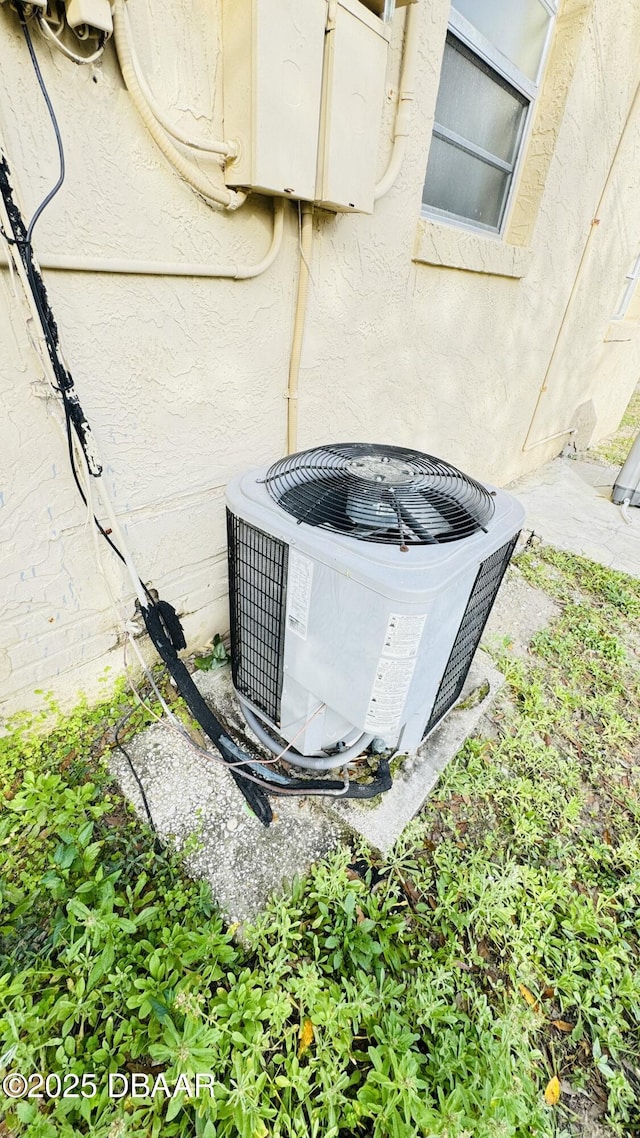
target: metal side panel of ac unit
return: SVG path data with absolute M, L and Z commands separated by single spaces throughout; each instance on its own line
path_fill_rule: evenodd
M 402 737 L 401 746 L 412 751 L 436 727 L 458 700 L 503 578 L 509 563 L 520 531 L 485 558 L 479 566 L 457 630 L 448 642 L 451 646 L 443 669 L 445 657 L 441 656 L 435 674 L 430 675 L 428 689 L 424 693 L 424 700 L 414 688 L 410 702 L 416 710 L 408 720 Z M 428 708 L 426 721 L 424 708 Z
M 502 580 L 517 540 L 517 533 L 513 538 L 489 557 L 481 564 L 468 601 L 463 618 L 451 651 L 425 731 L 429 733 L 458 699 Z
M 640 434 L 634 442 L 614 484 L 612 495 L 612 501 L 617 504 L 623 504 L 626 500 L 630 506 L 640 506 Z
M 352 728 L 395 742 L 402 726 L 408 694 L 416 673 L 426 672 L 430 657 L 436 660 L 445 654 L 460 623 L 477 567 L 471 566 L 444 590 L 435 591 L 429 600 L 399 602 L 369 588 L 341 571 L 292 548 L 290 552 L 284 666 L 285 670 L 281 715 L 283 728 L 299 723 L 308 712 L 302 693 L 312 692 L 317 704 L 323 703 Z M 335 738 L 324 740 L 324 746 L 339 741 L 342 735 L 335 723 Z M 423 700 L 427 697 L 423 675 Z
M 266 723 L 279 728 L 286 739 L 294 739 L 305 753 L 341 740 L 354 731 L 353 706 L 336 695 L 336 684 L 344 675 L 346 650 L 339 626 L 334 637 L 326 627 L 326 596 L 317 583 L 327 568 L 289 548 L 286 543 L 261 530 L 227 510 L 232 677 L 237 691 Z M 296 648 L 306 643 L 310 631 L 310 650 L 302 648 L 303 667 Z M 321 714 L 317 714 L 319 704 L 326 704 Z M 360 664 L 353 662 L 357 672 L 361 674 Z M 355 590 L 361 598 L 362 588 Z
M 279 725 L 283 677 L 285 603 L 288 559 L 288 548 L 285 543 L 253 526 L 227 510 L 232 678 L 237 691 L 246 698 L 275 725 Z

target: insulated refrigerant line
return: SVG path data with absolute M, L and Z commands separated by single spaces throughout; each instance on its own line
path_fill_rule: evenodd
M 225 188 L 215 187 L 208 178 L 204 177 L 196 165 L 179 152 L 149 106 L 139 83 L 133 63 L 127 33 L 125 11 L 125 0 L 113 0 L 113 16 L 114 34 L 122 76 L 135 107 L 144 125 L 160 150 L 178 174 L 209 204 L 217 204 L 229 210 L 237 209 L 245 202 L 247 194 Z

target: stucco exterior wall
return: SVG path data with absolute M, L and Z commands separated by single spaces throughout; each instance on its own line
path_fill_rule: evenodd
M 623 278 L 640 246 L 640 108 L 632 103 L 640 76 L 640 10 L 635 0 L 565 0 L 535 123 L 504 240 L 420 221 L 420 204 L 448 13 L 447 0 L 421 0 L 421 32 L 416 99 L 406 159 L 396 185 L 368 218 L 317 212 L 299 398 L 299 447 L 351 438 L 416 446 L 453 461 L 476 476 L 503 484 L 559 452 L 564 439 L 532 443 L 573 426 L 576 409 L 590 400 L 594 440 L 614 428 L 640 375 L 640 339 L 631 320 L 616 339 L 607 338 Z M 288 205 L 282 253 L 265 275 L 245 281 L 54 272 L 44 274 L 69 365 L 108 467 L 108 481 L 141 573 L 182 612 L 191 646 L 228 627 L 223 488 L 232 473 L 282 455 L 286 436 L 286 383 L 299 257 L 297 211 Z M 106 667 L 123 668 L 114 607 L 133 613 L 132 592 L 106 546 L 98 562 L 92 533 L 69 472 L 60 408 L 30 344 L 26 305 L 8 270 L 0 269 L 0 381 L 4 413 L 0 422 L 3 617 L 0 663 L 4 712 L 34 703 L 34 689 L 52 690 L 67 703 L 82 689 L 94 696 Z M 67 158 L 67 182 L 37 226 L 35 244 L 41 258 L 58 254 L 144 260 L 248 263 L 259 260 L 270 244 L 272 204 L 257 196 L 233 215 L 211 210 L 175 176 L 140 123 L 122 81 L 112 45 L 97 67 L 79 68 L 38 42 L 39 57 L 60 122 Z M 151 85 L 182 127 L 222 136 L 218 7 L 200 0 L 132 0 L 130 6 L 138 52 Z M 16 18 L 4 4 L 0 9 L 0 132 L 26 216 L 57 178 L 55 142 Z M 389 153 L 403 16 L 396 15 L 379 164 L 382 173 Z

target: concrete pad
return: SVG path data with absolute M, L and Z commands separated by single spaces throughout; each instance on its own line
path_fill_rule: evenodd
M 185 849 L 185 867 L 192 876 L 208 880 L 217 903 L 230 922 L 253 921 L 272 894 L 286 887 L 287 880 L 307 872 L 311 865 L 340 843 L 344 831 L 338 820 L 325 814 L 315 800 L 294 797 L 273 799 L 274 821 L 267 829 L 254 817 L 224 766 L 191 746 L 184 738 L 164 722 L 151 726 L 126 745 L 143 786 L 159 836 L 165 841 L 173 839 L 178 849 Z M 124 756 L 114 751 L 109 764 L 124 793 L 144 821 L 146 816 L 139 789 Z
M 504 677 L 492 664 L 487 654 L 481 650 L 476 653 L 459 702 L 419 748 L 416 754 L 407 757 L 396 774 L 391 790 L 382 796 L 378 804 L 356 801 L 327 803 L 326 810 L 367 840 L 377 849 L 384 853 L 391 848 L 409 822 L 418 812 L 443 771 L 475 729 L 480 719 L 488 711 L 504 681 Z
M 618 471 L 617 467 L 558 457 L 541 469 L 512 484 L 509 488 L 524 505 L 527 517 L 526 525 L 546 542 L 564 550 L 582 555 L 606 566 L 640 577 L 640 508 L 629 508 L 630 525 L 625 522 L 621 509 L 610 501 L 611 490 Z
M 419 809 L 441 773 L 489 707 L 504 679 L 481 650 L 475 658 L 461 697 L 461 706 L 455 707 L 414 756 L 408 757 L 395 777 L 394 786 L 376 805 L 366 801 L 337 802 L 328 798 L 271 797 L 275 819 L 268 829 L 257 822 L 223 765 L 215 760 L 216 750 L 207 743 L 206 753 L 196 748 L 166 722 L 152 725 L 126 745 L 144 790 L 159 836 L 184 851 L 186 871 L 209 882 L 217 904 L 232 923 L 254 920 L 272 894 L 283 889 L 295 875 L 304 875 L 313 863 L 346 840 L 351 831 L 363 836 L 378 849 L 387 851 Z M 233 691 L 228 667 L 211 672 L 195 672 L 194 679 L 201 692 L 225 724 L 250 742 L 252 752 L 263 759 L 266 754 L 245 723 Z M 124 755 L 114 751 L 109 764 L 124 793 L 144 820 L 146 816 L 140 791 Z

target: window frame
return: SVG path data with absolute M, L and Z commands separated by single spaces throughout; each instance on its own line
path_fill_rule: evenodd
M 496 227 L 422 202 L 421 217 L 501 240 L 508 225 L 508 219 L 522 165 L 543 75 L 553 36 L 559 0 L 538 0 L 550 17 L 535 80 L 531 80 L 518 67 L 451 4 L 445 42 L 451 37 L 458 40 L 482 64 L 529 102 L 520 124 L 513 163 L 508 163 L 445 127 L 434 119 L 432 135 L 506 173 L 509 177 L 500 207 L 500 223 Z

